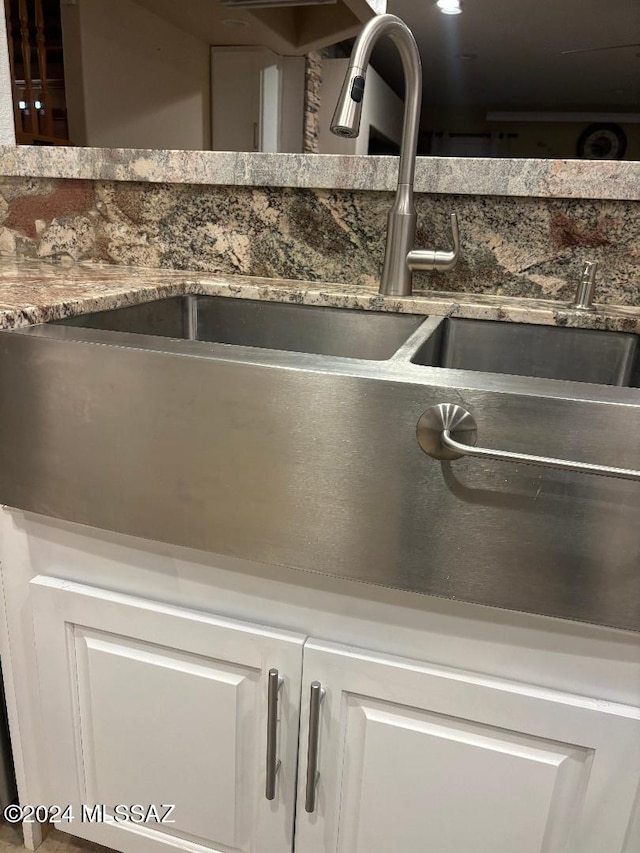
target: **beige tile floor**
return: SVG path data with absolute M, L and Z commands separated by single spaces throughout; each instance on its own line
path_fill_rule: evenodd
M 37 853 L 111 853 L 108 849 L 97 844 L 80 839 L 52 829 L 39 849 Z M 21 828 L 17 825 L 10 824 L 0 819 L 0 853 L 20 853 L 24 851 Z

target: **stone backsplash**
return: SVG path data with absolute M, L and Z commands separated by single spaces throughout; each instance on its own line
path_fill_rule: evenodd
M 55 260 L 85 260 L 115 264 L 208 271 L 267 277 L 375 285 L 381 269 L 386 229 L 386 216 L 394 194 L 378 191 L 91 181 L 68 179 L 1 177 L 0 182 L 0 254 Z M 444 274 L 415 274 L 416 287 L 432 291 L 463 292 L 569 300 L 585 259 L 600 262 L 597 302 L 640 306 L 640 202 L 626 201 L 468 195 L 422 194 L 417 196 L 419 220 L 417 247 L 448 249 L 449 212 L 457 211 L 461 227 L 462 259 L 454 271 Z

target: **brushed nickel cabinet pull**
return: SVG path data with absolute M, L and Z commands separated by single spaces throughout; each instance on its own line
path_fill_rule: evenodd
M 267 800 L 274 800 L 276 793 L 276 778 L 281 763 L 277 755 L 278 713 L 278 696 L 284 682 L 277 669 L 270 669 L 268 675 L 267 725 L 266 766 L 266 773 L 265 796 Z
M 313 681 L 310 686 L 309 730 L 308 739 L 307 766 L 305 808 L 306 812 L 311 814 L 315 811 L 316 801 L 316 790 L 319 777 L 318 765 L 319 732 L 320 722 L 320 707 L 326 692 L 319 681 Z

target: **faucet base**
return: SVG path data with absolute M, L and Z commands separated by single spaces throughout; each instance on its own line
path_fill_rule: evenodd
M 384 261 L 379 291 L 382 295 L 405 296 L 410 295 L 412 291 L 412 272 L 407 263 L 407 257 L 414 244 L 417 221 L 417 214 L 414 203 L 412 186 L 399 183 L 394 203 L 388 215 L 387 222 L 387 236 Z

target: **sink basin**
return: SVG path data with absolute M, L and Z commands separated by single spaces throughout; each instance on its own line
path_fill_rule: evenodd
M 633 334 L 502 322 L 449 318 L 442 321 L 434 332 L 420 347 L 411 359 L 414 364 L 446 368 L 621 386 L 638 385 L 640 378 L 640 361 L 637 336 Z
M 140 305 L 90 314 L 57 322 L 60 325 L 195 340 L 241 346 L 371 360 L 390 359 L 426 319 L 422 315 L 376 313 L 359 310 L 340 309 L 219 297 L 187 296 L 159 300 Z

